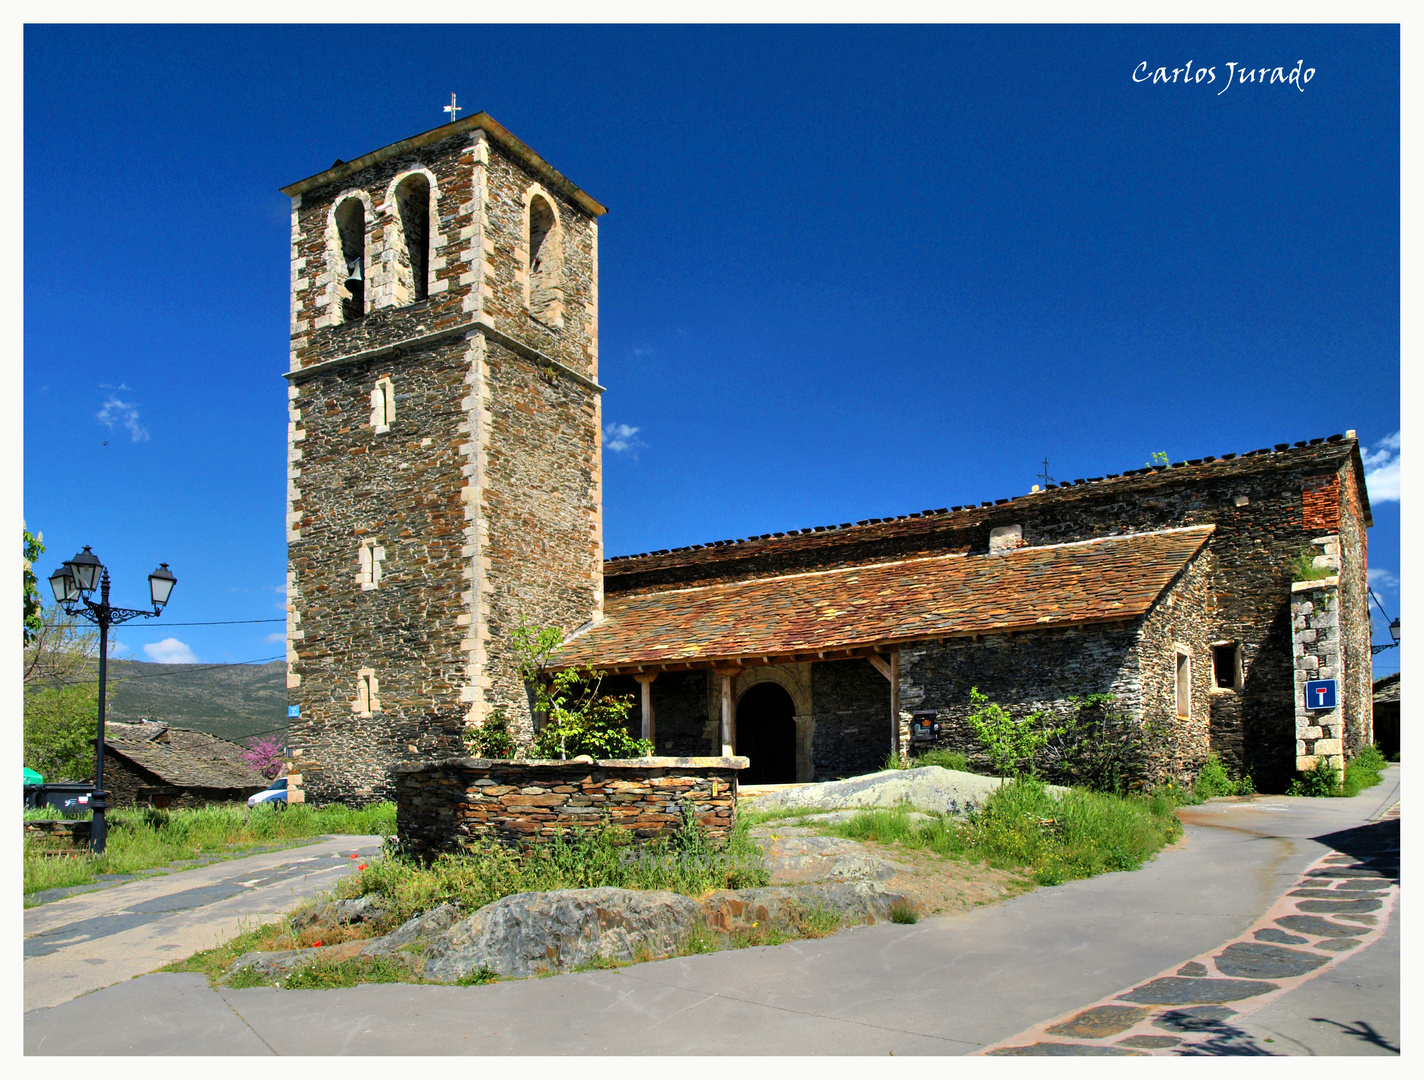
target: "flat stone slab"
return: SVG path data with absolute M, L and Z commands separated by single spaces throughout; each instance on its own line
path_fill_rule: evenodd
M 793 929 L 808 910 L 821 909 L 835 913 L 843 924 L 869 924 L 888 921 L 895 906 L 907 902 L 905 895 L 874 881 L 841 881 L 794 886 L 771 886 L 753 889 L 721 890 L 709 894 L 702 902 L 709 924 L 721 932 L 734 933 L 765 926 Z
M 1205 966 L 1198 962 L 1193 961 L 1184 965 L 1177 970 L 1176 974 L 1180 976 L 1198 978 L 1207 976 L 1209 974 L 1208 970 Z
M 1360 945 L 1360 940 L 1352 938 L 1334 938 L 1317 944 L 1315 948 L 1331 952 L 1341 952 L 1350 950 Z
M 1189 1034 L 1215 1030 L 1229 1017 L 1237 1015 L 1236 1010 L 1224 1006 L 1216 1005 L 1174 1010 L 1164 1014 L 1153 1021 L 1153 1026 L 1166 1030 Z
M 1255 931 L 1254 935 L 1258 940 L 1286 944 L 1303 944 L 1308 942 L 1307 938 L 1280 930 L 1272 928 L 1263 928 Z
M 863 845 L 849 839 L 821 836 L 753 836 L 764 852 L 764 863 L 770 874 L 770 885 L 802 883 L 837 879 L 846 880 L 888 880 L 911 868 L 872 855 Z
M 1274 979 L 1304 975 L 1330 962 L 1329 958 L 1262 942 L 1236 942 L 1214 957 L 1217 970 L 1227 976 L 1250 979 Z
M 1388 894 L 1383 889 L 1377 890 L 1347 890 L 1304 888 L 1291 891 L 1287 895 L 1295 897 L 1303 897 L 1319 899 L 1358 899 L 1364 897 L 1382 897 Z
M 1119 1046 L 1146 1049 L 1164 1049 L 1180 1044 L 1182 1040 L 1178 1037 L 1162 1035 L 1137 1035 L 1119 1040 L 1115 1045 Z
M 759 796 L 752 805 L 758 810 L 791 809 L 890 808 L 904 805 L 925 811 L 959 816 L 977 809 L 1005 782 L 1002 778 L 982 776 L 933 766 L 902 770 L 894 769 L 844 780 L 798 786 Z M 1060 795 L 1068 789 L 1050 786 L 1050 791 Z
M 1320 867 L 1307 872 L 1306 878 L 1362 880 L 1367 881 L 1371 879 L 1384 879 L 1388 876 L 1379 870 L 1368 869 L 1357 867 Z M 1379 884 L 1378 880 L 1374 880 L 1365 887 L 1378 888 Z
M 1065 1022 L 1045 1029 L 1047 1034 L 1085 1038 L 1105 1038 L 1127 1030 L 1143 1018 L 1150 1010 L 1144 1007 L 1106 1005 L 1088 1009 Z
M 1339 914 L 1346 913 L 1365 913 L 1379 910 L 1384 904 L 1378 899 L 1334 900 L 1308 899 L 1297 903 L 1297 909 L 1302 912 L 1313 912 Z
M 1278 989 L 1277 985 L 1271 982 L 1239 979 L 1191 978 L 1169 976 L 1153 980 L 1127 993 L 1119 995 L 1116 1000 L 1155 1005 L 1222 1003 L 1260 995 Z
M 1274 921 L 1285 929 L 1322 937 L 1348 937 L 1358 932 L 1356 928 L 1345 926 L 1315 915 L 1290 915 L 1278 918 Z
M 1115 1045 L 1099 1046 L 1067 1043 L 1039 1042 L 1027 1046 L 1002 1048 L 990 1051 L 986 1056 L 1145 1056 L 1142 1052 Z

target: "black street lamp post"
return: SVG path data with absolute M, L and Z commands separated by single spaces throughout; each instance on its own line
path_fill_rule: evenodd
M 110 580 L 108 571 L 88 546 L 48 578 L 56 600 L 69 615 L 85 618 L 99 627 L 99 678 L 95 780 L 95 790 L 90 800 L 93 817 L 91 832 L 91 852 L 95 855 L 103 854 L 106 846 L 105 812 L 106 796 L 103 785 L 108 629 L 138 617 L 150 618 L 159 616 L 167 603 L 176 579 L 165 562 L 149 576 L 152 610 L 116 608 L 109 604 Z M 98 586 L 101 599 L 96 603 L 88 596 Z

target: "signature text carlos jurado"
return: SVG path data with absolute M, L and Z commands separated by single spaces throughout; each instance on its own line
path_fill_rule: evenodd
M 1298 60 L 1294 68 L 1277 67 L 1247 68 L 1235 62 L 1226 63 L 1225 81 L 1217 96 L 1225 92 L 1234 84 L 1257 83 L 1277 83 L 1293 86 L 1302 93 L 1315 74 L 1315 68 L 1303 69 L 1303 60 Z M 1218 80 L 1217 66 L 1192 68 L 1193 61 L 1189 60 L 1184 67 L 1169 68 L 1165 66 L 1151 68 L 1147 61 L 1140 62 L 1132 73 L 1132 81 L 1140 83 L 1212 84 Z

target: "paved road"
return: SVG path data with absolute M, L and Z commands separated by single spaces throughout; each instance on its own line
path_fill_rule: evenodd
M 1135 1045 L 1150 1053 L 1283 1054 L 1394 1054 L 1400 1045 L 1397 877 L 1387 854 L 1398 845 L 1398 768 L 1393 766 L 1381 785 L 1352 800 L 1261 799 L 1251 803 L 1214 803 L 1187 811 L 1187 842 L 1140 870 L 1045 888 L 1001 904 L 909 926 L 890 924 L 852 929 L 822 940 L 668 960 L 618 969 L 467 988 L 389 985 L 335 991 L 211 990 L 200 975 L 149 975 L 24 1017 L 27 1054 L 971 1054 L 1044 1042 L 1043 1029 L 1161 980 L 1252 936 L 1278 912 L 1303 908 L 1297 887 L 1307 872 L 1334 884 L 1371 875 L 1385 901 L 1359 923 L 1359 941 L 1312 973 L 1277 980 L 1278 990 L 1243 1002 L 1215 1033 L 1154 1026 L 1161 1012 L 1144 1013 Z M 1081 1037 L 1064 1053 L 1098 1052 Z
M 369 857 L 381 851 L 380 836 L 328 836 L 313 844 L 245 857 L 75 895 L 24 911 L 24 990 L 26 1010 L 53 1007 L 83 995 L 148 972 L 280 917 L 301 899 L 328 888 L 352 867 L 351 853 Z

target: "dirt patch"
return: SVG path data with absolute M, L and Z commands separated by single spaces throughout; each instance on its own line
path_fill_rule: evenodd
M 846 850 L 857 849 L 860 853 L 859 861 L 869 866 L 893 867 L 897 872 L 891 877 L 879 877 L 883 886 L 906 894 L 924 917 L 951 915 L 1019 895 L 1036 887 L 1036 883 L 1027 871 L 999 870 L 984 864 L 958 860 L 931 852 L 871 841 L 854 841 L 838 839 L 837 844 Z M 753 835 L 785 839 L 818 836 L 817 829 L 768 823 L 753 829 Z

